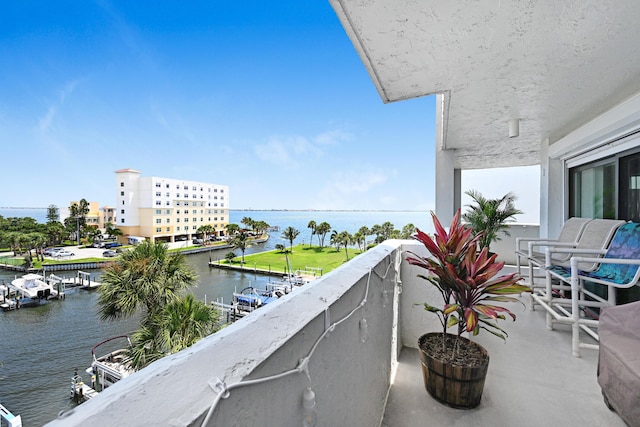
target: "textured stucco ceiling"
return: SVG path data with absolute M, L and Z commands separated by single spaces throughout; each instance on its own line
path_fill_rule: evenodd
M 357 0 L 330 0 L 347 33 L 351 39 L 384 102 L 391 102 L 437 93 L 445 94 L 444 147 L 456 150 L 456 167 L 465 169 L 539 164 L 540 143 L 546 138 L 553 142 L 640 90 L 640 55 L 636 54 L 640 37 L 640 0 L 610 1 L 513 1 Z M 508 120 L 520 118 L 520 137 L 508 139 Z

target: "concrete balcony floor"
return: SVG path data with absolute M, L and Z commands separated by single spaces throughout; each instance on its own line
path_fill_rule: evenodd
M 529 296 L 522 296 L 525 307 L 511 306 L 512 311 L 518 316 L 516 322 L 506 321 L 501 325 L 510 334 L 506 342 L 484 331 L 472 339 L 483 345 L 490 354 L 490 362 L 481 404 L 476 408 L 469 410 L 454 409 L 441 404 L 429 396 L 424 387 L 418 352 L 415 348 L 404 347 L 401 351 L 397 373 L 389 395 L 387 405 L 382 423 L 382 427 L 395 427 L 425 425 L 472 426 L 530 426 L 561 425 L 566 427 L 577 426 L 625 426 L 624 422 L 604 405 L 597 379 L 598 351 L 582 349 L 580 359 L 571 355 L 571 334 L 568 326 L 557 324 L 552 332 L 546 328 L 544 309 L 539 308 L 534 311 L 529 309 Z

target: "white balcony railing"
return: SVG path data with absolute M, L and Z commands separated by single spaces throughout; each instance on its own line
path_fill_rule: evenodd
M 461 411 L 438 404 L 426 394 L 423 385 L 415 347 L 420 334 L 441 329 L 436 317 L 425 313 L 419 303 L 438 300 L 439 294 L 416 276 L 421 271 L 403 260 L 409 250 L 426 256 L 426 249 L 416 241 L 390 241 L 370 250 L 316 281 L 261 309 L 181 352 L 163 359 L 112 386 L 93 399 L 60 416 L 48 426 L 111 425 L 128 426 L 151 425 L 191 426 L 220 426 L 300 426 L 306 415 L 317 418 L 317 426 L 397 427 L 424 424 L 426 419 L 433 425 L 505 425 L 536 426 L 561 421 L 566 426 L 598 425 L 623 426 L 623 421 L 604 406 L 596 380 L 597 352 L 587 353 L 581 358 L 571 357 L 570 330 L 546 331 L 544 313 L 527 309 L 528 304 L 513 308 L 519 321 L 502 323 L 510 335 L 507 344 L 487 333 L 474 337 L 487 348 L 492 358 L 482 403 L 475 411 Z
M 399 351 L 395 333 L 398 316 L 398 276 L 401 258 L 399 242 L 390 241 L 355 258 L 350 262 L 308 285 L 261 309 L 177 354 L 164 358 L 109 388 L 93 399 L 60 416 L 49 426 L 96 425 L 178 425 L 199 426 L 207 418 L 207 425 L 232 426 L 301 426 L 305 415 L 304 398 L 308 387 L 315 393 L 317 425 L 375 426 L 379 424 L 384 412 L 394 360 Z M 307 406 L 312 403 L 307 391 Z

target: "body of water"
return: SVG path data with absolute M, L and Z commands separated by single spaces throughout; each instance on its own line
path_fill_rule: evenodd
M 43 306 L 0 313 L 0 402 L 16 415 L 21 415 L 25 426 L 39 426 L 55 418 L 61 410 L 69 409 L 74 405 L 69 398 L 71 393 L 71 378 L 76 368 L 87 382 L 90 377 L 83 371 L 91 364 L 91 349 L 97 343 L 112 336 L 130 333 L 138 328 L 138 318 L 132 318 L 106 322 L 98 319 L 96 306 L 97 291 L 68 290 L 65 301 L 51 301 Z M 369 227 L 389 221 L 399 230 L 409 222 L 426 231 L 432 230 L 430 215 L 426 212 L 365 212 L 299 211 L 231 211 L 230 221 L 239 224 L 244 217 L 265 221 L 273 226 L 279 226 L 281 231 L 271 232 L 270 241 L 247 248 L 246 254 L 273 249 L 277 243 L 284 243 L 280 236 L 284 228 L 291 226 L 301 231 L 295 243 L 309 243 L 311 232 L 306 225 L 312 220 L 318 223 L 326 221 L 338 232 L 345 230 L 352 234 L 362 226 Z M 199 276 L 198 285 L 191 290 L 199 299 L 210 301 L 221 297 L 228 303 L 233 292 L 248 286 L 264 288 L 269 278 L 249 273 L 208 268 L 209 258 L 223 258 L 228 249 L 186 256 L 187 260 Z M 15 277 L 15 273 L 0 270 L 0 281 L 10 281 Z M 93 273 L 95 280 L 99 280 L 100 271 L 96 269 Z M 0 215 L 7 217 L 18 216 L 7 214 L 0 209 Z M 26 216 L 33 216 L 31 210 L 23 210 Z

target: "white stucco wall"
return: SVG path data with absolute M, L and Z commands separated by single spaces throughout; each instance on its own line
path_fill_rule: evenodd
M 379 424 L 390 383 L 393 355 L 399 351 L 394 344 L 394 326 L 398 315 L 394 303 L 396 276 L 396 258 L 399 242 L 389 241 L 363 254 L 343 266 L 199 342 L 190 348 L 156 362 L 106 390 L 97 397 L 69 411 L 47 425 L 52 426 L 106 425 L 133 426 L 148 425 L 199 426 L 217 395 L 212 386 L 220 378 L 227 386 L 276 374 L 295 368 L 310 351 L 327 326 L 345 317 L 362 303 L 368 285 L 368 293 L 363 306 L 321 340 L 309 361 L 310 382 L 305 374 L 299 373 L 265 383 L 244 386 L 231 390 L 228 398 L 220 400 L 208 426 L 294 426 L 302 424 L 303 411 L 302 400 L 306 387 L 311 386 L 316 396 L 318 425 L 335 426 L 374 426 Z M 368 322 L 366 339 L 363 343 L 360 323 L 363 318 Z

